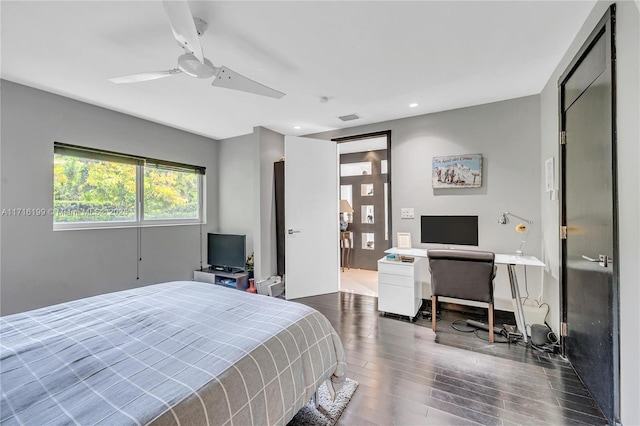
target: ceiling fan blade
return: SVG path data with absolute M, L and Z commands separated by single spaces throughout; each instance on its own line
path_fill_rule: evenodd
M 279 99 L 286 95 L 285 94 L 248 78 L 226 67 L 216 68 L 216 77 L 212 84 L 212 86 L 220 87 L 247 92 L 255 94 Z
M 183 49 L 197 57 L 200 62 L 204 62 L 204 57 L 198 34 L 196 28 L 193 17 L 186 0 L 179 1 L 163 0 L 164 9 L 169 19 L 172 30 L 175 38 Z
M 133 83 L 153 80 L 166 77 L 177 74 L 182 73 L 178 68 L 170 70 L 162 71 L 141 73 L 117 77 L 109 79 L 112 83 L 118 84 L 129 83 Z

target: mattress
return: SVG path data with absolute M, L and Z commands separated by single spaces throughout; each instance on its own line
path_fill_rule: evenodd
M 2 425 L 78 424 L 83 425 L 284 425 L 307 403 L 317 388 L 326 380 L 330 390 L 335 390 L 346 378 L 345 356 L 339 337 L 326 318 L 314 309 L 301 304 L 204 283 L 180 281 L 148 286 L 69 302 L 0 318 L 0 421 Z

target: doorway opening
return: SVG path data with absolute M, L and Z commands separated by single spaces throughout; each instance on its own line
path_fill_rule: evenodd
M 385 131 L 335 139 L 338 145 L 339 163 L 338 171 L 340 206 L 340 263 L 341 277 L 339 290 L 377 297 L 378 293 L 377 276 L 377 261 L 385 255 L 384 251 L 391 247 L 391 171 L 390 164 L 391 142 L 391 131 Z

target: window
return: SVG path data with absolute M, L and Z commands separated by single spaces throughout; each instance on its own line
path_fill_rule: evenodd
M 66 229 L 199 223 L 203 223 L 203 181 L 205 168 L 127 155 L 58 143 L 54 144 L 54 172 L 53 203 L 54 229 Z
M 169 219 L 173 220 L 190 219 L 200 219 L 199 195 L 200 181 L 199 175 L 192 171 L 176 170 L 167 169 L 160 166 L 149 166 L 147 163 L 144 167 L 144 200 L 143 204 L 144 212 L 143 216 L 145 220 L 151 220 L 156 221 Z
M 118 222 L 136 222 L 136 165 L 102 160 L 54 154 L 54 223 Z

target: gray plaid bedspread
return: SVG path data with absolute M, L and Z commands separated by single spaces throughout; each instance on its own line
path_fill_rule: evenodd
M 285 425 L 309 399 L 323 381 L 339 385 L 345 380 L 346 367 L 342 343 L 328 320 L 318 312 L 304 305 L 209 284 L 190 282 L 171 282 L 93 297 L 0 318 L 0 424 L 5 425 L 43 425 L 47 424 L 114 425 L 136 424 L 141 425 Z

